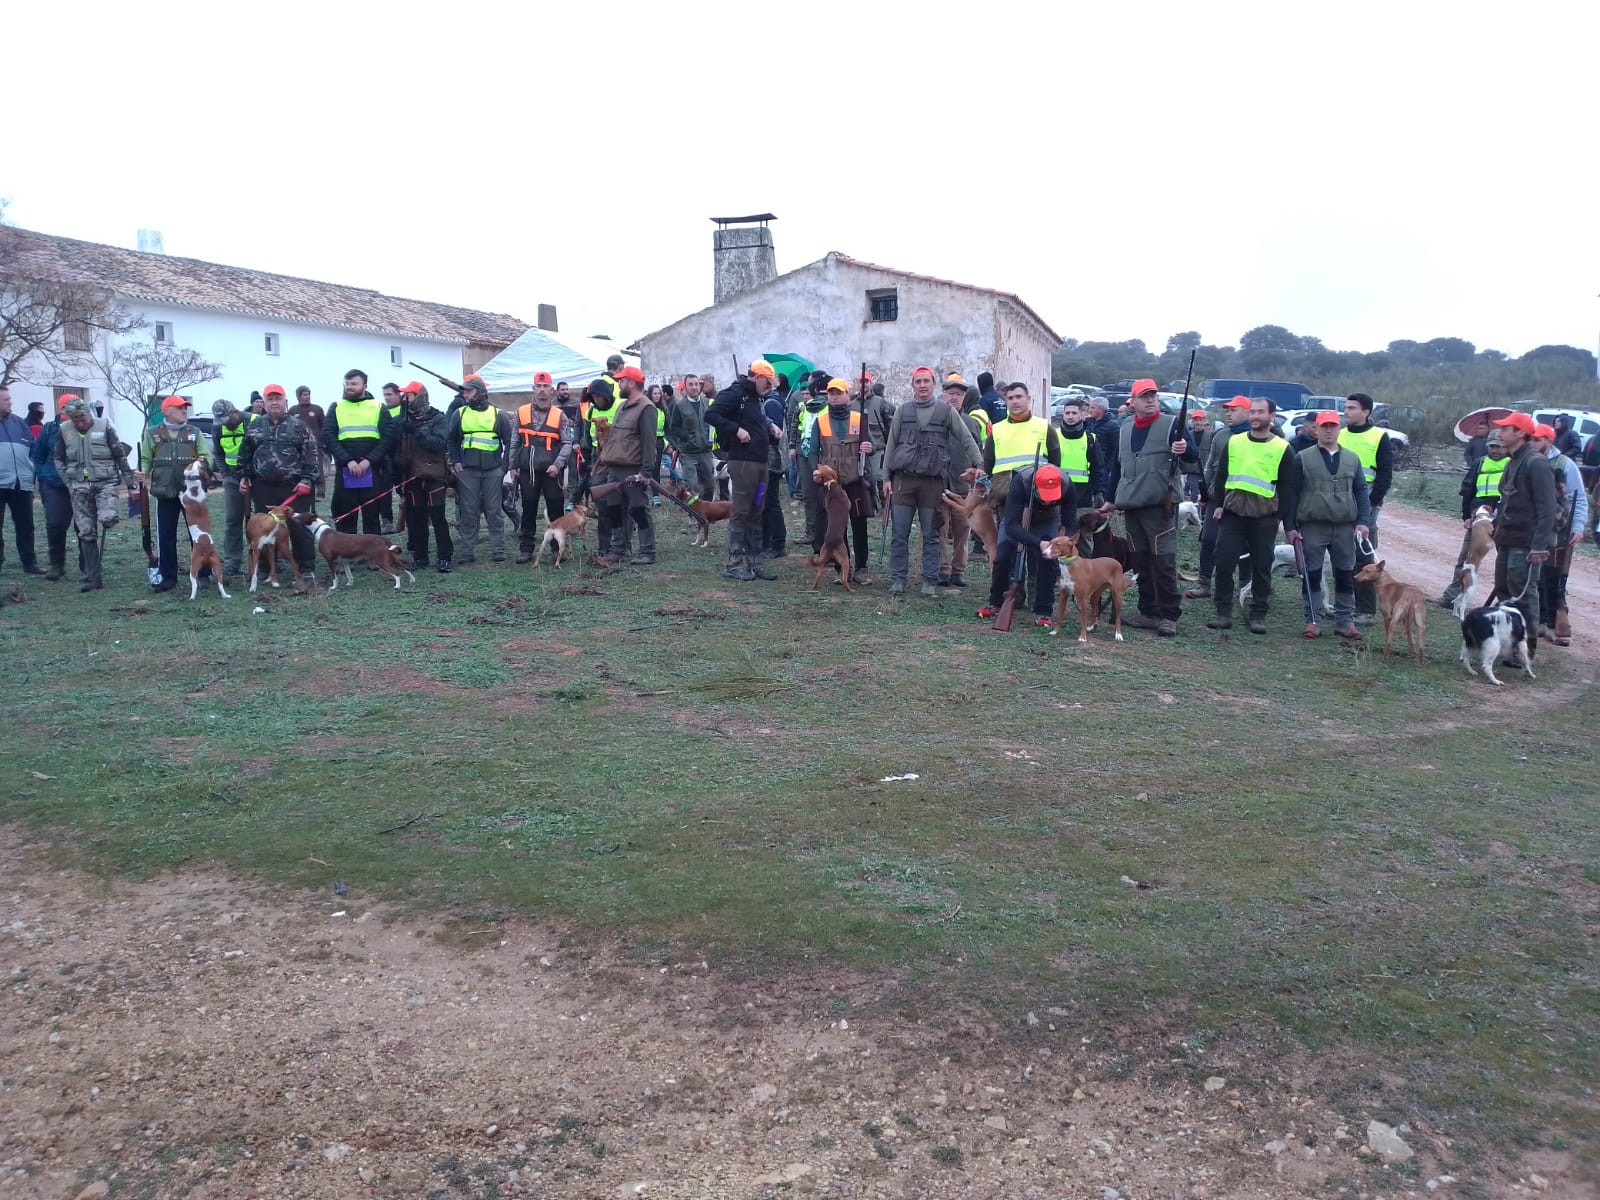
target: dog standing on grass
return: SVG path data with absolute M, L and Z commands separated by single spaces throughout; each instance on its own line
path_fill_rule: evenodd
M 317 552 L 323 556 L 330 569 L 330 591 L 337 590 L 339 571 L 342 565 L 347 588 L 353 586 L 354 578 L 350 563 L 364 558 L 375 568 L 390 575 L 394 580 L 395 589 L 399 591 L 401 572 L 414 584 L 415 576 L 399 556 L 398 547 L 390 544 L 383 536 L 374 534 L 345 534 L 338 531 L 329 523 L 311 514 L 297 514 L 292 518 L 307 527 L 313 538 Z
M 299 563 L 294 558 L 287 523 L 294 516 L 292 507 L 287 503 L 249 517 L 246 527 L 248 550 L 249 592 L 256 592 L 259 580 L 259 566 L 264 562 L 266 566 L 268 581 L 274 589 L 280 586 L 276 577 L 276 558 L 281 555 L 290 562 L 296 589 L 303 587 L 303 577 Z
M 1355 582 L 1372 582 L 1376 587 L 1378 604 L 1385 632 L 1384 660 L 1390 659 L 1396 629 L 1403 628 L 1417 665 L 1423 665 L 1426 628 L 1426 597 L 1418 586 L 1403 582 L 1386 573 L 1384 560 L 1380 560 L 1362 567 L 1354 576 Z
M 841 485 L 833 468 L 823 464 L 813 472 L 812 480 L 822 492 L 824 513 L 826 518 L 825 531 L 820 552 L 808 559 L 810 566 L 817 568 L 811 590 L 817 590 L 827 565 L 831 562 L 839 569 L 840 579 L 847 591 L 853 591 L 850 582 L 851 562 L 844 542 L 851 508 L 851 500 Z
M 1503 686 L 1493 672 L 1494 664 L 1510 652 L 1515 651 L 1521 666 L 1529 678 L 1535 678 L 1532 666 L 1526 619 L 1519 609 L 1508 603 L 1482 607 L 1468 612 L 1461 621 L 1463 641 L 1460 660 L 1470 673 L 1475 674 L 1480 670 L 1492 685 Z M 1474 667 L 1473 658 L 1479 660 Z
M 1086 559 L 1079 555 L 1080 534 L 1057 536 L 1041 550 L 1044 557 L 1058 560 L 1061 566 L 1051 637 L 1059 634 L 1069 597 L 1076 598 L 1080 619 L 1078 643 L 1088 645 L 1087 634 L 1096 628 L 1101 612 L 1103 592 L 1110 590 L 1116 642 L 1124 641 L 1121 629 L 1122 598 L 1129 581 L 1121 563 L 1110 557 Z
M 224 586 L 222 561 L 211 535 L 206 489 L 211 477 L 201 459 L 195 459 L 184 469 L 184 487 L 180 496 L 192 543 L 189 577 L 191 582 L 191 601 L 197 597 L 201 573 L 209 567 L 221 598 L 229 598 Z
M 591 511 L 585 503 L 578 503 L 560 517 L 548 522 L 541 541 L 533 560 L 533 567 L 537 569 L 540 565 L 544 551 L 551 542 L 555 543 L 553 564 L 557 569 L 561 566 L 568 540 L 575 536 L 586 545 L 587 519 Z
M 983 544 L 988 561 L 992 563 L 998 552 L 998 531 L 996 514 L 991 504 L 992 487 L 988 477 L 978 468 L 968 468 L 959 476 L 970 488 L 965 496 L 953 491 L 945 491 L 942 497 L 945 507 L 966 521 L 970 531 Z
M 703 528 L 697 529 L 695 539 L 691 544 L 695 547 L 705 547 L 709 545 L 710 526 L 730 518 L 733 508 L 731 501 L 716 500 L 706 501 L 684 483 L 669 484 L 673 494 L 680 500 L 689 506 L 705 520 L 706 524 Z

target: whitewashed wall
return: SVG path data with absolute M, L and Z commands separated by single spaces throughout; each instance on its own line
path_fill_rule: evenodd
M 273 382 L 283 385 L 293 405 L 295 388 L 302 383 L 312 388 L 312 401 L 326 408 L 342 394 L 343 374 L 352 367 L 367 371 L 374 396 L 386 381 L 403 384 L 415 377 L 431 385 L 435 382 L 409 366 L 390 366 L 391 347 L 399 347 L 402 364 L 412 360 L 459 381 L 464 371 L 462 344 L 382 335 L 180 307 L 141 304 L 136 308 L 150 324 L 122 340 L 151 342 L 157 321 L 171 324 L 173 345 L 196 352 L 223 366 L 220 379 L 186 390 L 194 398 L 196 415 L 209 416 L 213 401 L 226 398 L 244 409 L 250 394 Z M 136 445 L 142 419 L 130 408 L 110 405 L 106 383 L 87 356 L 76 365 L 37 383 L 16 382 L 12 386 L 14 409 L 21 416 L 31 400 L 43 401 L 47 414 L 54 412 L 52 385 L 86 391 L 91 400 L 108 403 L 107 416 L 124 440 Z M 279 354 L 266 353 L 265 334 L 277 334 Z M 42 364 L 37 357 L 23 367 L 25 373 L 36 373 Z

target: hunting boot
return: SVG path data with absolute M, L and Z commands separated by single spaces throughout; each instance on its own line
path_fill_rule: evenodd
M 87 592 L 101 589 L 103 585 L 102 574 L 101 545 L 99 541 L 83 540 L 82 545 L 84 568 L 84 576 L 79 592 Z
M 57 581 L 63 578 L 65 569 L 65 548 L 64 540 L 61 545 L 52 544 L 48 547 L 49 567 L 44 578 L 50 581 Z

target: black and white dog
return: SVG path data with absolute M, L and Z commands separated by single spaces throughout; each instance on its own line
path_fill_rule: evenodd
M 1528 677 L 1535 678 L 1532 668 L 1526 621 L 1520 610 L 1507 602 L 1478 608 L 1468 612 L 1461 622 L 1463 641 L 1460 659 L 1470 673 L 1476 674 L 1479 668 L 1493 685 L 1502 686 L 1493 671 L 1493 665 L 1509 652 L 1515 651 Z M 1478 660 L 1476 667 L 1473 662 L 1474 657 Z

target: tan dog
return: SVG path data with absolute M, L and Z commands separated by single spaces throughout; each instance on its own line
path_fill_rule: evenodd
M 988 479 L 979 468 L 969 468 L 959 477 L 970 486 L 966 497 L 949 490 L 943 493 L 944 504 L 950 511 L 961 516 L 967 521 L 971 533 L 977 536 L 983 544 L 989 563 L 994 563 L 997 554 L 998 540 L 997 520 L 990 499 L 992 489 Z
M 706 526 L 697 533 L 697 539 L 692 546 L 703 547 L 708 546 L 710 525 L 729 519 L 733 508 L 731 501 L 703 500 L 682 482 L 671 485 L 672 492 L 680 500 L 687 504 L 707 522 Z
M 195 459 L 185 469 L 184 476 L 185 486 L 180 495 L 192 543 L 189 577 L 191 581 L 191 601 L 198 595 L 200 573 L 208 566 L 221 598 L 229 598 L 224 586 L 222 561 L 209 530 L 209 514 L 206 496 L 206 486 L 211 476 L 201 459 Z
M 817 468 L 812 475 L 813 481 L 821 491 L 826 522 L 824 535 L 820 551 L 808 560 L 810 565 L 817 568 L 811 590 L 817 590 L 828 563 L 836 565 L 840 574 L 840 579 L 847 591 L 853 591 L 850 582 L 851 562 L 845 542 L 846 531 L 851 509 L 851 500 L 838 481 L 836 471 L 825 465 Z
M 299 566 L 293 558 L 287 523 L 294 515 L 291 505 L 284 504 L 250 516 L 246 526 L 249 561 L 249 592 L 254 593 L 257 589 L 259 578 L 258 567 L 263 561 L 266 565 L 268 581 L 273 588 L 279 587 L 276 577 L 276 561 L 280 554 L 291 563 L 295 587 L 303 587 L 303 577 Z
M 587 519 L 591 511 L 587 505 L 579 503 L 560 517 L 548 523 L 533 562 L 534 569 L 539 567 L 546 547 L 553 541 L 555 545 L 554 566 L 559 568 L 562 562 L 567 540 L 575 535 L 586 546 Z
M 1375 583 L 1379 607 L 1385 630 L 1384 660 L 1390 659 L 1396 628 L 1403 625 L 1409 646 L 1413 652 L 1417 665 L 1422 666 L 1425 640 L 1426 598 L 1420 588 L 1396 579 L 1385 572 L 1385 562 L 1381 560 L 1362 567 L 1355 575 L 1355 582 Z
M 1458 595 L 1453 607 L 1456 618 L 1461 621 L 1471 608 L 1479 573 L 1483 563 L 1493 545 L 1493 531 L 1494 515 L 1487 506 L 1479 506 L 1473 513 L 1469 531 L 1470 539 L 1465 561 L 1457 578 Z
M 317 552 L 321 554 L 329 565 L 331 581 L 329 591 L 337 590 L 339 569 L 342 565 L 347 587 L 353 586 L 354 578 L 350 563 L 365 558 L 375 568 L 392 576 L 396 590 L 401 589 L 400 576 L 402 572 L 413 584 L 416 578 L 399 556 L 398 547 L 390 544 L 381 535 L 341 533 L 331 524 L 311 514 L 297 514 L 294 519 L 306 526 L 313 537 Z
M 1100 616 L 1102 592 L 1110 588 L 1116 641 L 1122 641 L 1121 616 L 1124 592 L 1127 586 L 1127 578 L 1121 564 L 1114 558 L 1085 559 L 1078 556 L 1079 534 L 1063 534 L 1050 541 L 1042 552 L 1045 557 L 1058 560 L 1061 567 L 1051 636 L 1056 636 L 1061 628 L 1069 595 L 1076 598 L 1080 617 L 1079 644 L 1088 644 L 1087 634 L 1095 629 Z

